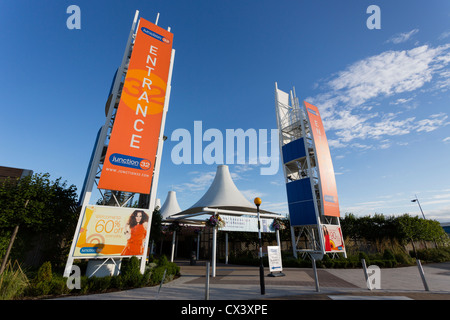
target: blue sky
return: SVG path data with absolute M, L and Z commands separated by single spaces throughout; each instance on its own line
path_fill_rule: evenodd
M 316 105 L 321 112 L 330 146 L 336 177 L 341 213 L 352 212 L 357 215 L 375 214 L 420 214 L 417 204 L 410 201 L 417 195 L 427 218 L 450 222 L 450 34 L 450 3 L 446 1 L 370 1 L 356 0 L 338 1 L 136 1 L 16 1 L 0 2 L 0 58 L 3 74 L 0 80 L 1 107 L 0 124 L 0 165 L 30 169 L 36 172 L 49 172 L 54 179 L 60 177 L 81 189 L 97 130 L 104 122 L 104 107 L 115 70 L 120 63 L 135 10 L 139 10 L 142 17 L 153 22 L 160 12 L 159 25 L 173 31 L 176 54 L 172 82 L 172 91 L 165 133 L 168 138 L 164 146 L 158 196 L 163 203 L 169 190 L 175 190 L 182 210 L 188 208 L 202 196 L 212 181 L 217 165 L 184 164 L 174 165 L 170 153 L 179 142 L 170 140 L 175 129 L 185 128 L 193 134 L 194 121 L 202 121 L 203 131 L 213 128 L 225 133 L 226 129 L 276 129 L 274 82 L 285 92 L 295 87 L 297 96 Z M 276 175 L 260 176 L 260 166 L 247 163 L 242 165 L 228 164 L 236 185 L 251 201 L 256 195 L 264 200 L 261 208 L 287 214 L 286 195 L 281 165 Z M 68 30 L 66 8 L 73 3 L 81 8 L 81 30 Z M 381 8 L 381 29 L 368 29 L 366 8 L 373 3 Z

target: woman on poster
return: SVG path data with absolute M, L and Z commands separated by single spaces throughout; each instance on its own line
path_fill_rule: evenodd
M 121 254 L 122 256 L 137 255 L 143 255 L 144 243 L 148 228 L 148 222 L 149 218 L 147 214 L 142 210 L 135 210 L 130 216 L 129 220 L 125 227 L 125 235 L 128 239 L 125 247 Z
M 331 251 L 332 249 L 330 237 L 327 227 L 324 224 L 323 226 L 323 230 L 325 246 L 325 252 Z

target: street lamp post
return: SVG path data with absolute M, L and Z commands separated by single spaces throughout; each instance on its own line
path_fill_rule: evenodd
M 259 247 L 260 268 L 260 284 L 261 294 L 264 295 L 265 293 L 264 272 L 263 260 L 262 251 L 262 241 L 260 223 L 260 212 L 259 207 L 262 202 L 260 198 L 258 198 L 258 197 L 254 199 L 254 202 L 257 208 L 258 229 Z
M 417 194 L 416 196 L 415 194 L 416 198 L 410 201 L 413 202 L 417 202 L 419 206 L 419 207 L 424 219 L 426 219 L 425 217 L 419 201 L 417 197 Z

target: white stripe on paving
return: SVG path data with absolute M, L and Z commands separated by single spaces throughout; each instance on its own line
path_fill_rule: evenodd
M 352 295 L 329 295 L 328 297 L 332 299 L 333 300 L 414 300 L 410 298 L 405 296 L 368 296 L 364 295 L 360 296 Z

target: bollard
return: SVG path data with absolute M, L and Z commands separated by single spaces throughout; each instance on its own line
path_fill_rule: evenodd
M 424 287 L 426 291 L 430 291 L 424 274 L 423 268 L 419 259 L 416 259 L 416 262 L 418 266 L 419 272 L 421 276 Z
M 158 300 L 161 288 L 164 282 L 167 270 L 166 268 L 165 271 L 164 271 L 162 279 L 157 293 L 155 300 Z
M 313 272 L 314 270 L 315 281 L 316 291 L 319 292 L 320 292 L 318 277 L 317 271 L 315 258 L 314 257 L 310 257 L 312 258 Z
M 363 268 L 365 278 L 366 282 L 366 284 L 369 290 L 372 290 L 371 282 L 369 280 L 365 259 L 361 259 L 361 261 Z
M 209 300 L 209 286 L 210 268 L 210 263 L 209 260 L 206 264 L 206 275 L 205 292 L 205 300 Z

